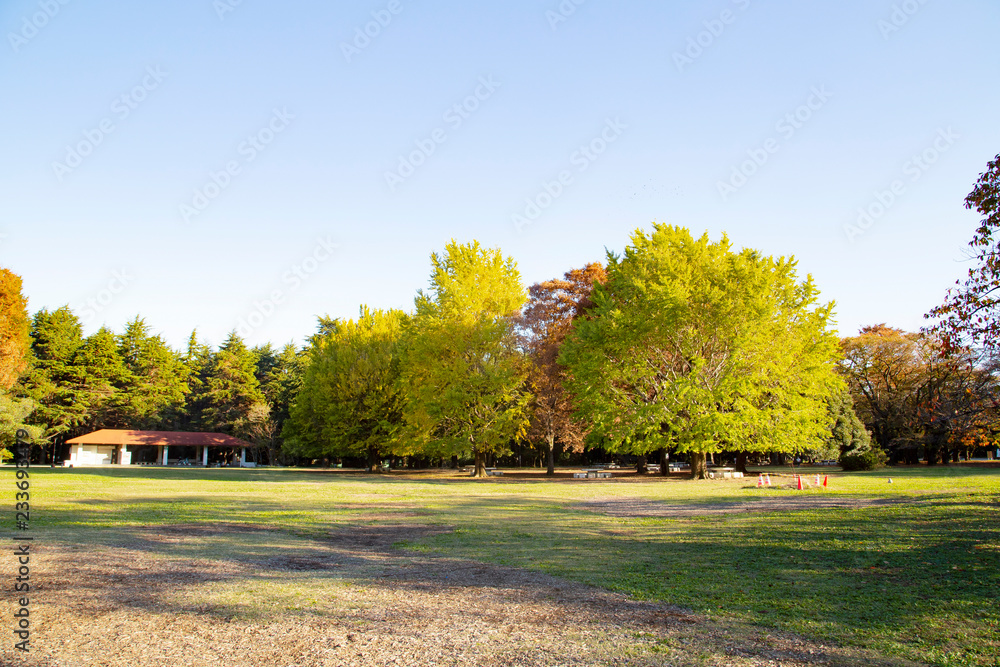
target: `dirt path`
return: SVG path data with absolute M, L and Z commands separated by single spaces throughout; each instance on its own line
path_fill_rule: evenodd
M 242 666 L 311 667 L 342 665 L 473 665 L 482 666 L 559 665 L 850 665 L 855 667 L 911 663 L 878 661 L 858 651 L 828 647 L 757 629 L 719 624 L 669 606 L 635 601 L 620 595 L 528 571 L 399 551 L 392 545 L 446 529 L 412 523 L 353 529 L 305 542 L 306 547 L 287 553 L 260 552 L 248 546 L 245 554 L 184 559 L 171 552 L 213 537 L 260 539 L 260 530 L 235 524 L 165 526 L 135 533 L 126 545 L 98 552 L 69 545 L 40 545 L 32 573 L 36 586 L 32 615 L 33 631 L 31 656 L 12 659 L 9 639 L 3 649 L 4 665 L 67 667 L 98 665 L 107 667 Z M 197 596 L 178 594 L 186 590 L 250 590 L 264 582 L 299 581 L 315 583 L 315 590 L 258 615 Z

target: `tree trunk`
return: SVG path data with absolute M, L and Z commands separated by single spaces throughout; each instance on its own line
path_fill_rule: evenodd
M 547 466 L 546 474 L 550 476 L 554 475 L 554 435 L 550 433 L 548 437 Z
M 367 464 L 368 472 L 374 473 L 379 471 L 378 451 L 373 447 L 368 449 Z
M 485 454 L 478 448 L 474 448 L 474 461 L 475 463 L 472 477 L 481 478 L 486 477 L 485 467 Z
M 451 457 L 451 468 L 457 470 L 459 465 L 459 458 L 456 454 Z
M 637 474 L 645 474 L 648 472 L 647 465 L 647 457 L 644 453 L 643 455 L 639 456 L 636 470 Z
M 925 446 L 925 457 L 928 465 L 933 466 L 937 464 L 937 451 L 929 445 Z
M 706 454 L 702 452 L 692 452 L 690 455 L 691 479 L 706 479 L 707 475 Z
M 669 475 L 669 456 L 666 449 L 664 448 L 659 450 L 660 475 L 665 477 Z
M 740 452 L 737 456 L 735 467 L 737 471 L 743 473 L 744 475 L 748 474 L 747 467 L 747 460 L 748 456 L 746 452 Z

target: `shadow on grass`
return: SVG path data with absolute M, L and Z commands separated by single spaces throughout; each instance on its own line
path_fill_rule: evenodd
M 771 514 L 742 514 L 679 519 L 608 517 L 570 506 L 579 499 L 556 500 L 508 495 L 419 498 L 420 513 L 396 503 L 327 502 L 289 508 L 288 503 L 239 497 L 183 496 L 100 503 L 81 500 L 79 510 L 55 511 L 47 520 L 54 532 L 103 553 L 66 559 L 72 575 L 64 585 L 87 588 L 95 597 L 109 584 L 108 569 L 120 568 L 122 576 L 109 581 L 123 591 L 120 604 L 162 613 L 192 611 L 220 616 L 251 614 L 258 600 L 191 606 L 169 600 L 176 589 L 222 583 L 248 589 L 258 584 L 278 587 L 317 578 L 319 586 L 339 582 L 423 593 L 455 588 L 504 589 L 535 597 L 553 596 L 560 585 L 552 576 L 625 593 L 640 601 L 622 601 L 619 608 L 592 588 L 557 596 L 566 608 L 618 623 L 633 613 L 649 619 L 669 609 L 684 609 L 758 632 L 770 627 L 823 642 L 845 643 L 942 665 L 990 665 L 999 651 L 1000 513 L 984 494 L 940 493 L 916 503 L 858 509 L 814 509 Z M 137 571 L 115 551 L 151 555 L 150 567 Z M 767 657 L 769 648 L 747 639 L 752 655 Z M 352 478 L 380 485 L 392 479 L 372 476 Z
M 104 548 L 65 548 L 63 578 L 47 588 L 58 595 L 81 595 L 96 602 L 96 611 L 129 608 L 170 615 L 193 613 L 228 620 L 239 618 L 273 620 L 288 615 L 290 603 L 312 596 L 327 596 L 341 584 L 361 586 L 374 592 L 365 598 L 373 608 L 354 612 L 352 617 L 368 622 L 389 620 L 419 628 L 436 622 L 440 598 L 453 598 L 459 605 L 469 589 L 488 589 L 502 596 L 501 610 L 508 604 L 538 615 L 543 626 L 549 626 L 544 614 L 558 613 L 575 632 L 591 622 L 597 628 L 614 627 L 667 644 L 679 640 L 689 655 L 671 665 L 736 655 L 746 658 L 862 667 L 866 665 L 904 665 L 906 661 L 810 644 L 779 633 L 766 634 L 758 620 L 746 615 L 742 621 L 713 619 L 691 614 L 668 597 L 643 600 L 621 597 L 584 584 L 608 584 L 604 577 L 581 576 L 581 571 L 567 573 L 585 585 L 556 578 L 536 567 L 496 564 L 496 549 L 480 561 L 445 548 L 451 539 L 482 541 L 470 529 L 418 523 L 389 523 L 344 526 L 321 535 L 295 536 L 269 527 L 217 521 L 209 523 L 173 524 L 144 528 L 131 528 L 103 536 Z M 407 599 L 433 601 L 432 605 L 398 610 L 379 606 L 379 590 L 401 592 Z M 617 554 L 615 567 L 655 575 L 660 555 L 630 563 Z M 535 554 L 569 558 L 565 545 L 542 543 Z M 535 513 L 538 503 L 507 500 L 507 511 Z M 493 624 L 498 620 L 482 610 L 465 612 L 473 621 Z M 213 590 L 240 591 L 240 600 L 213 599 Z M 571 539 L 569 532 L 547 536 L 549 541 L 564 542 Z M 471 502 L 469 512 L 487 511 L 487 503 Z M 572 531 L 556 519 L 550 529 Z M 532 535 L 516 531 L 517 543 Z M 295 614 L 313 615 L 295 605 Z M 628 549 L 639 543 L 628 539 Z

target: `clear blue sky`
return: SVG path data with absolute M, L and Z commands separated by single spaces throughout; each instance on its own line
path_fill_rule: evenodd
M 1000 152 L 999 5 L 995 0 L 844 0 L 836 3 L 748 0 L 698 2 L 511 0 L 502 4 L 384 0 L 353 3 L 183 0 L 160 4 L 97 0 L 9 0 L 0 4 L 0 128 L 0 264 L 22 275 L 31 311 L 68 304 L 83 317 L 88 334 L 104 323 L 116 330 L 138 313 L 178 348 L 194 328 L 213 345 L 242 323 L 251 343 L 301 341 L 315 330 L 316 315 L 354 317 L 360 304 L 408 309 L 430 274 L 429 255 L 453 239 L 500 247 L 517 261 L 527 285 L 624 249 L 632 230 L 657 220 L 730 237 L 736 245 L 798 258 L 801 274 L 812 273 L 825 299 L 835 299 L 841 334 L 878 321 L 913 330 L 968 266 L 963 258 L 978 217 L 961 205 L 987 161 Z M 860 206 L 878 213 L 885 210 L 854 232 Z M 519 227 L 512 216 L 539 213 Z

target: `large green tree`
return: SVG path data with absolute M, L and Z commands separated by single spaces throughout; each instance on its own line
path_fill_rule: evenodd
M 205 426 L 211 430 L 228 433 L 240 437 L 249 437 L 251 410 L 257 404 L 266 403 L 256 375 L 256 357 L 234 330 L 212 358 L 206 381 L 204 419 Z
M 515 263 L 496 249 L 483 249 L 478 242 L 462 245 L 452 240 L 442 254 L 433 254 L 430 290 L 417 292 L 416 312 L 408 332 L 402 379 L 406 400 L 404 414 L 412 437 L 431 455 L 456 455 L 471 452 L 475 461 L 474 476 L 485 476 L 486 455 L 507 452 L 512 441 L 524 435 L 527 424 L 527 407 L 531 397 L 526 385 L 530 366 L 516 344 L 515 317 L 527 298 Z
M 185 398 L 189 389 L 187 381 L 188 373 L 181 356 L 166 343 L 160 335 L 152 335 L 148 324 L 140 316 L 129 322 L 118 338 L 118 351 L 129 376 L 123 403 L 124 420 L 133 428 L 147 430 L 176 430 L 181 426 Z
M 384 455 L 408 453 L 397 438 L 402 419 L 402 396 L 399 380 L 402 333 L 407 317 L 401 310 L 379 311 L 362 307 L 357 320 L 330 320 L 312 340 L 308 353 L 309 362 L 299 391 L 291 408 L 291 416 L 283 432 L 289 452 L 300 456 L 321 457 L 337 456 L 366 458 L 369 470 L 375 471 Z
M 197 331 L 193 331 L 189 337 L 186 351 L 182 355 L 181 360 L 186 370 L 187 384 L 188 389 L 184 409 L 180 417 L 179 430 L 194 431 L 205 430 L 207 426 L 204 414 L 208 406 L 208 381 L 213 361 L 213 352 L 210 346 L 200 341 L 197 335 Z
M 713 243 L 706 234 L 696 240 L 686 229 L 656 223 L 650 234 L 637 230 L 623 256 L 608 255 L 607 282 L 594 288 L 591 316 L 576 321 L 559 359 L 570 370 L 568 384 L 580 408 L 580 415 L 608 438 L 608 449 L 642 455 L 663 448 L 690 454 L 693 476 L 704 477 L 707 452 L 798 452 L 827 439 L 829 425 L 826 398 L 842 384 L 834 372 L 838 339 L 828 330 L 833 304 L 818 304 L 818 293 L 811 279 L 798 280 L 794 259 L 767 257 L 754 250 L 734 251 L 726 237 Z
M 35 409 L 27 420 L 40 428 L 44 439 L 61 439 L 77 435 L 87 420 L 91 397 L 81 384 L 80 371 L 75 362 L 77 352 L 83 344 L 82 325 L 67 305 L 52 311 L 43 308 L 33 316 L 31 326 L 31 351 L 29 368 L 21 378 L 16 392 L 23 398 L 31 399 Z
M 109 329 L 103 327 L 84 340 L 74 353 L 73 363 L 80 388 L 86 396 L 87 408 L 86 424 L 89 429 L 112 428 L 134 428 L 131 393 L 136 383 L 136 378 L 126 365 L 121 355 L 118 337 Z
M 305 353 L 290 343 L 277 352 L 270 343 L 253 349 L 257 358 L 256 373 L 265 401 L 254 408 L 250 414 L 251 437 L 257 445 L 267 447 L 268 459 L 271 464 L 277 463 L 282 453 L 283 439 L 281 435 L 284 425 L 289 417 L 291 405 L 302 384 L 306 358 Z

